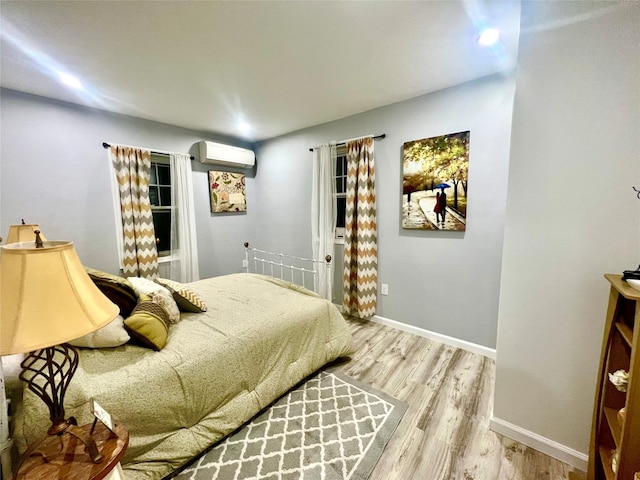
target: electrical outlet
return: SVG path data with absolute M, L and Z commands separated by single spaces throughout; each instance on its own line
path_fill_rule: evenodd
M 242 266 L 243 268 L 247 268 L 248 266 L 248 261 L 249 260 L 246 259 L 242 260 Z
M 381 294 L 384 295 L 388 295 L 388 284 L 381 284 Z

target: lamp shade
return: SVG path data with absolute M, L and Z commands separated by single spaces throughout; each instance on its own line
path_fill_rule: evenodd
M 30 242 L 8 244 L 0 247 L 0 355 L 28 352 L 60 344 L 87 334 L 104 326 L 114 319 L 119 313 L 118 307 L 103 295 L 88 276 L 71 242 L 44 242 L 43 248 L 37 248 Z
M 8 234 L 6 242 L 7 244 L 23 242 L 35 242 L 35 231 L 40 229 L 38 224 L 20 224 L 16 225 L 10 225 Z M 40 237 L 42 241 L 46 241 L 46 239 L 42 233 L 40 233 Z

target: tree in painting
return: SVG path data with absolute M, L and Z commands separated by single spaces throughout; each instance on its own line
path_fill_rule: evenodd
M 440 230 L 465 230 L 466 224 L 470 132 L 466 131 L 404 143 L 403 149 L 403 211 L 402 224 L 404 228 Z

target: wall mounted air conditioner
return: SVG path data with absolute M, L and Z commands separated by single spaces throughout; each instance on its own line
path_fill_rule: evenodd
M 252 150 L 208 141 L 199 141 L 199 159 L 202 164 L 218 165 L 237 168 L 252 168 L 255 164 L 255 154 Z

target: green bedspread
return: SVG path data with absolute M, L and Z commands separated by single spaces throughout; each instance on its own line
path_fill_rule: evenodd
M 65 407 L 67 416 L 75 416 L 80 425 L 92 421 L 88 400 L 92 397 L 130 431 L 130 444 L 122 462 L 127 479 L 159 479 L 184 464 L 196 455 L 240 426 L 307 376 L 332 360 L 350 354 L 352 345 L 348 326 L 335 306 L 304 289 L 272 278 L 253 274 L 235 274 L 191 283 L 188 287 L 203 298 L 209 309 L 204 314 L 182 313 L 180 322 L 171 326 L 167 345 L 159 352 L 131 345 L 108 349 L 81 349 L 79 367 L 67 393 Z M 26 444 L 44 435 L 49 424 L 46 406 L 26 390 L 22 407 L 17 415 L 15 437 L 22 451 Z

